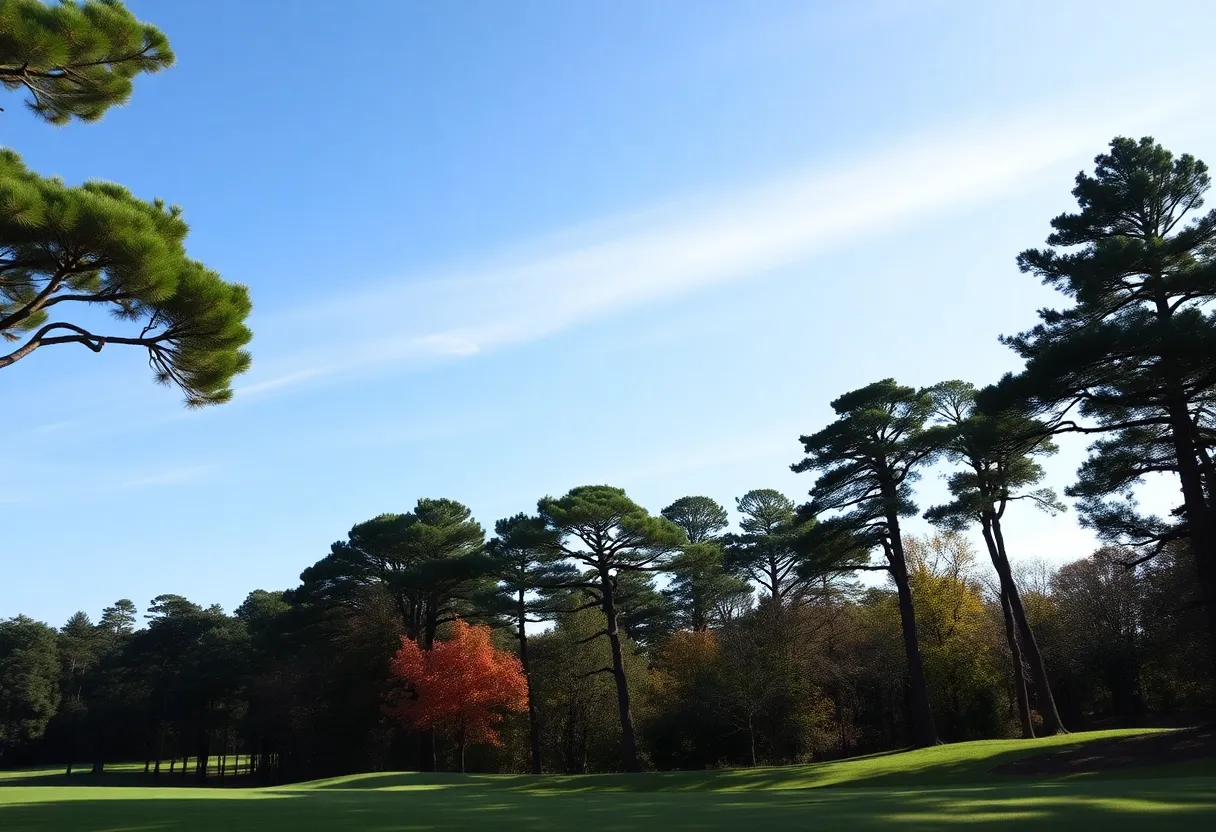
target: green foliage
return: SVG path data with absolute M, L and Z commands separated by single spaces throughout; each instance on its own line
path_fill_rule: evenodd
M 496 536 L 487 543 L 486 553 L 493 561 L 493 573 L 498 579 L 504 607 L 513 610 L 522 621 L 535 623 L 550 618 L 558 602 L 555 595 L 563 590 L 575 579 L 577 572 L 564 558 L 557 546 L 554 535 L 541 518 L 521 513 L 498 521 L 495 526 Z
M 726 550 L 725 565 L 730 572 L 755 582 L 779 603 L 796 600 L 813 576 L 807 575 L 800 569 L 803 559 L 798 544 L 800 538 L 805 535 L 812 523 L 799 521 L 793 501 L 774 489 L 755 489 L 736 500 L 736 507 L 741 516 L 739 534 L 727 535 L 725 539 Z
M 942 435 L 944 454 L 947 460 L 963 466 L 963 470 L 952 473 L 947 481 L 952 502 L 929 508 L 924 517 L 948 530 L 959 531 L 986 517 L 1001 519 L 1010 501 L 1025 500 L 1051 515 L 1066 510 L 1050 488 L 1032 489 L 1043 479 L 1044 471 L 1035 458 L 1054 454 L 1057 450 L 1048 428 L 1040 422 L 1009 409 L 992 415 L 976 409 L 976 389 L 968 383 L 956 380 L 941 383 L 930 388 L 934 401 L 934 418 L 944 429 Z
M 118 185 L 94 181 L 75 188 L 28 171 L 14 152 L 0 150 L 0 335 L 22 344 L 0 359 L 0 368 L 7 367 L 43 346 L 78 343 L 97 353 L 108 343 L 145 347 L 156 381 L 181 388 L 190 407 L 224 402 L 231 398 L 231 380 L 250 366 L 250 357 L 245 348 L 252 336 L 244 321 L 252 309 L 247 288 L 224 282 L 218 274 L 186 256 L 184 245 L 187 227 L 178 208 L 140 200 Z M 117 320 L 130 323 L 129 331 L 98 335 L 86 328 L 87 316 L 69 321 L 69 311 L 95 308 L 108 309 Z
M 1216 296 L 1216 211 L 1198 214 L 1210 182 L 1205 164 L 1189 155 L 1175 157 L 1147 136 L 1139 141 L 1116 137 L 1107 153 L 1096 157 L 1094 174 L 1078 173 L 1074 192 L 1080 211 L 1055 217 L 1047 249 L 1024 251 L 1018 264 L 1075 302 L 1069 309 L 1040 311 L 1041 322 L 1029 331 L 1003 340 L 1028 361 L 1024 373 L 1006 377 L 987 397 L 996 410 L 1008 402 L 1048 416 L 1054 429 L 1106 433 L 1092 447 L 1077 484 L 1067 492 L 1079 499 L 1081 521 L 1112 542 L 1146 548 L 1150 555 L 1172 540 L 1189 533 L 1204 513 L 1202 490 L 1212 493 L 1213 471 L 1209 457 L 1213 384 L 1211 369 L 1216 362 L 1216 322 L 1205 308 Z M 1182 478 L 1187 505 L 1181 521 L 1142 514 L 1135 504 L 1134 491 L 1145 475 L 1172 471 Z M 1209 561 L 1212 541 L 1206 539 L 1195 555 Z M 1085 425 L 1072 420 L 1073 410 L 1090 421 Z
M 666 518 L 653 516 L 626 496 L 622 489 L 606 486 L 583 486 L 572 489 L 562 498 L 544 497 L 538 503 L 538 514 L 561 539 L 559 545 L 566 556 L 586 563 L 594 568 L 615 569 L 641 569 L 662 567 L 687 539 L 680 527 Z
M 618 621 L 623 632 L 646 652 L 663 641 L 676 627 L 676 610 L 668 594 L 659 591 L 651 574 L 640 571 L 621 571 L 615 576 L 613 585 L 614 599 L 618 612 Z
M 0 81 L 8 91 L 24 89 L 28 93 L 27 105 L 37 116 L 53 124 L 65 124 L 73 118 L 88 122 L 99 120 L 111 106 L 125 104 L 133 90 L 132 78 L 141 73 L 154 73 L 172 65 L 175 57 L 164 34 L 153 26 L 139 22 L 118 0 L 86 0 L 83 4 L 68 0 L 50 6 L 40 0 L 4 0 L 0 5 Z
M 289 600 L 314 602 L 356 613 L 377 607 L 378 599 L 388 599 L 399 613 L 403 634 L 427 647 L 433 642 L 439 626 L 459 613 L 472 611 L 470 600 L 492 593 L 494 562 L 483 552 L 484 532 L 467 507 L 454 500 L 424 498 L 407 514 L 385 514 L 352 527 L 347 540 L 333 543 L 330 554 L 301 573 L 302 586 L 292 592 Z
M 810 513 L 818 518 L 833 512 L 834 516 L 821 520 L 824 538 L 852 534 L 866 547 L 890 549 L 893 533 L 892 520 L 916 514 L 911 485 L 920 478 L 919 470 L 940 452 L 944 432 L 926 424 L 933 411 L 933 396 L 928 392 L 898 385 L 893 379 L 885 379 L 844 395 L 831 403 L 838 419 L 815 434 L 800 437 L 807 458 L 791 467 L 796 473 L 811 471 L 820 473 L 811 492 Z M 839 551 L 852 554 L 851 547 Z
M 23 616 L 0 621 L 0 751 L 39 739 L 56 711 L 60 700 L 58 683 L 60 671 L 56 634 L 52 628 Z
M 690 544 L 670 562 L 671 579 L 665 593 L 674 609 L 679 625 L 693 631 L 705 631 L 712 625 L 725 623 L 750 607 L 753 588 L 746 580 L 727 571 L 723 547 L 717 540 Z
M 685 533 L 690 544 L 697 544 L 707 542 L 717 539 L 728 524 L 728 517 L 724 508 L 711 498 L 703 496 L 686 496 L 677 500 L 662 510 L 662 516 L 678 525 Z

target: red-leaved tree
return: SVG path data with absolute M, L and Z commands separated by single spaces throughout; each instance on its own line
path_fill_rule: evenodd
M 449 640 L 437 642 L 432 650 L 422 650 L 416 642 L 403 638 L 402 645 L 390 665 L 391 674 L 401 683 L 401 689 L 391 696 L 385 706 L 385 713 L 417 730 L 435 729 L 454 737 L 459 744 L 461 771 L 465 770 L 465 748 L 468 743 L 486 743 L 500 747 L 501 741 L 495 726 L 502 721 L 504 712 L 521 712 L 527 709 L 527 686 L 518 657 L 492 646 L 489 627 L 469 625 L 457 618 Z

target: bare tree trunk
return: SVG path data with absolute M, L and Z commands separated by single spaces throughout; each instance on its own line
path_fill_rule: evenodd
M 1001 602 L 1006 636 L 1011 655 L 1012 677 L 1023 739 L 1035 737 L 1024 670 L 1022 654 L 1016 637 L 1015 626 L 1007 594 L 1001 591 Z
M 613 594 L 612 578 L 605 567 L 601 572 L 601 586 L 603 610 L 607 620 L 607 633 L 611 647 L 613 675 L 615 679 L 619 714 L 622 732 L 622 763 L 626 772 L 637 773 L 642 771 L 637 751 L 636 735 L 631 712 L 627 678 L 625 674 L 622 649 Z
M 749 712 L 748 719 L 748 724 L 750 751 L 750 761 L 751 767 L 755 768 L 757 764 L 755 735 L 753 715 Z
M 918 633 L 898 518 L 893 510 L 886 516 L 890 537 L 888 555 L 890 570 L 896 584 L 901 618 L 901 626 L 909 674 L 913 740 L 915 747 L 927 747 L 939 744 L 927 687 L 919 644 Z M 892 495 L 890 505 L 895 505 L 896 501 Z
M 1011 613 L 1018 628 L 1021 646 L 1028 664 L 1038 697 L 1038 709 L 1043 719 L 1045 733 L 1049 735 L 1067 733 L 1059 716 L 1043 657 L 1024 609 L 1008 560 L 999 518 L 991 517 L 985 521 L 983 531 L 986 543 L 991 539 L 990 552 L 1002 586 L 1002 591 L 1007 594 Z
M 521 667 L 524 675 L 527 689 L 529 730 L 530 769 L 533 774 L 541 774 L 541 763 L 540 736 L 538 715 L 534 700 L 532 680 L 529 667 L 528 641 L 526 630 L 527 612 L 524 590 L 519 590 L 517 605 L 518 637 Z

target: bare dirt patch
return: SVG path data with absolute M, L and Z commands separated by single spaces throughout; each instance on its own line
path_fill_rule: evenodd
M 1056 775 L 1114 770 L 1118 769 L 1179 763 L 1216 757 L 1216 724 L 1199 727 L 1127 737 L 1099 740 L 1054 752 L 1020 759 L 994 768 L 993 773 L 1011 775 Z

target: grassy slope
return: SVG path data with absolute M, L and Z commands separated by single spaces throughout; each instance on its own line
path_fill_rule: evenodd
M 564 777 L 367 774 L 270 789 L 131 788 L 77 786 L 77 778 L 48 777 L 42 782 L 72 785 L 7 785 L 0 774 L 0 829 L 147 832 L 154 830 L 375 830 L 478 829 L 566 830 L 579 827 L 598 830 L 754 828 L 769 831 L 804 829 L 935 829 L 983 820 L 985 829 L 1017 829 L 1029 826 L 1129 829 L 1205 828 L 1216 819 L 1216 765 L 1210 762 L 1178 768 L 1039 781 L 1004 778 L 987 773 L 993 766 L 1049 748 L 1127 732 L 1104 732 L 1034 740 L 977 742 L 821 764 L 748 770 Z

